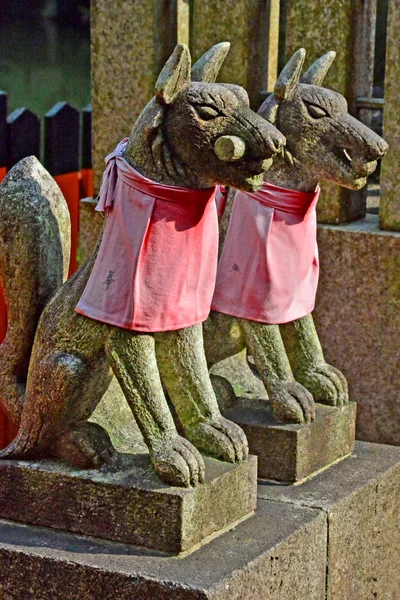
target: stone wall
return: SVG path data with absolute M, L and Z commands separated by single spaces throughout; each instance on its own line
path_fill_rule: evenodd
M 351 399 L 358 403 L 357 439 L 400 445 L 400 233 L 381 232 L 378 227 L 378 216 L 368 215 L 365 220 L 343 226 L 320 226 L 318 234 L 321 265 L 321 274 L 316 307 L 314 314 L 317 327 L 324 350 L 326 360 L 341 369 L 348 379 Z

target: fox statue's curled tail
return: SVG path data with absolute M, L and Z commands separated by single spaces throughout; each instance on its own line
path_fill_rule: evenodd
M 67 277 L 70 254 L 70 218 L 66 201 L 54 180 L 34 156 L 23 159 L 10 170 L 0 186 L 0 271 L 7 309 L 8 327 L 6 336 L 0 347 L 0 394 L 1 404 L 9 419 L 18 427 L 24 402 L 31 352 L 39 320 L 43 309 Z

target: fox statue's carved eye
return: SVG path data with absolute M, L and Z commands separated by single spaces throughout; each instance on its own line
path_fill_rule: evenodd
M 316 119 L 329 116 L 328 112 L 326 110 L 319 106 L 307 103 L 306 106 L 307 110 L 311 117 L 316 118 Z
M 210 120 L 215 118 L 219 116 L 221 116 L 217 109 L 214 108 L 206 105 L 196 105 L 194 107 L 199 117 L 203 120 Z

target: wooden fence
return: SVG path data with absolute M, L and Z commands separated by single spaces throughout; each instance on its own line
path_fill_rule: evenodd
M 39 159 L 57 182 L 67 202 L 71 218 L 71 257 L 69 275 L 73 274 L 78 267 L 79 210 L 81 199 L 93 195 L 93 179 L 91 151 L 92 108 L 88 105 L 81 112 L 65 102 L 57 102 L 42 120 L 27 108 L 19 108 L 7 115 L 7 94 L 0 91 L 0 182 L 8 172 L 21 158 L 33 155 Z M 0 448 L 6 446 L 15 436 L 16 428 L 9 422 L 0 408 Z M 4 339 L 7 329 L 7 313 L 3 292 L 0 285 L 0 342 Z

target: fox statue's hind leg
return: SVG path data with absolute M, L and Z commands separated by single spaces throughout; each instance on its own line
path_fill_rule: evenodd
M 316 402 L 334 406 L 345 404 L 349 402 L 347 381 L 344 376 L 339 370 L 325 362 L 322 349 L 314 323 L 312 315 L 310 314 L 300 319 L 280 326 L 281 334 L 292 369 L 296 380 L 311 392 Z
M 86 422 L 108 385 L 110 378 L 102 379 L 102 384 L 97 377 L 98 373 L 93 372 L 93 365 L 72 354 L 65 352 L 55 352 L 44 357 L 36 364 L 28 380 L 26 392 L 26 402 L 29 402 L 30 412 L 23 412 L 18 436 L 7 450 L 7 454 L 14 458 L 27 458 L 39 456 L 43 453 L 56 455 L 72 465 L 82 468 L 92 468 L 100 466 L 103 461 L 107 459 L 112 451 L 112 444 L 106 431 L 97 424 Z
M 247 457 L 248 450 L 247 441 L 242 431 L 238 426 L 224 418 L 220 413 L 216 397 L 208 375 L 207 364 L 203 348 L 202 324 L 179 330 L 155 334 L 158 363 L 161 375 L 179 419 L 184 429 L 186 438 L 204 453 L 229 462 L 240 461 Z
M 152 462 L 156 470 L 164 481 L 183 486 L 193 485 L 204 480 L 204 463 L 200 455 L 190 442 L 179 436 L 167 403 L 162 386 L 155 353 L 155 341 L 153 336 L 148 334 L 139 334 L 129 331 L 113 327 L 106 343 L 106 349 L 110 363 L 139 426 L 148 447 Z

